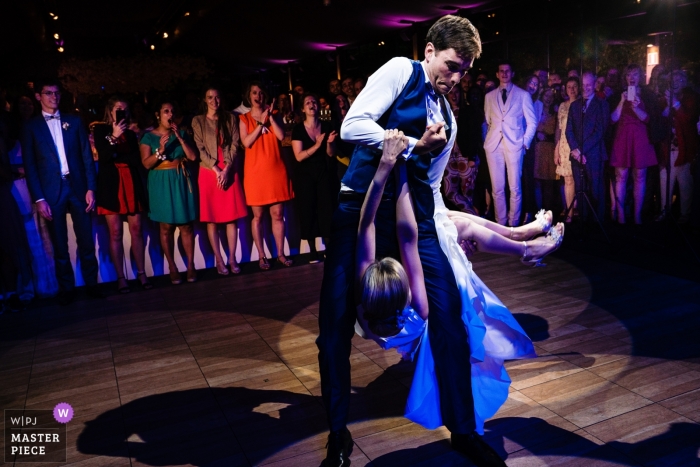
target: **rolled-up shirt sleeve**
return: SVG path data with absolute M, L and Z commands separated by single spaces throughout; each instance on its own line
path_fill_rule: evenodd
M 342 124 L 340 136 L 345 141 L 370 147 L 381 150 L 383 145 L 384 135 L 384 129 L 376 121 L 388 110 L 407 84 L 413 71 L 411 61 L 404 57 L 397 57 L 392 59 L 370 76 L 367 83 L 350 108 Z M 418 139 L 408 136 L 408 146 L 403 155 L 407 158 L 411 155 Z

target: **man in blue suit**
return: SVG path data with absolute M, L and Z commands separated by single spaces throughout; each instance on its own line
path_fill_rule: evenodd
M 598 218 L 602 223 L 604 217 L 605 208 L 604 175 L 603 171 L 604 163 L 608 158 L 606 152 L 604 139 L 610 116 L 609 107 L 606 101 L 595 96 L 595 83 L 596 77 L 590 72 L 585 72 L 582 77 L 582 84 L 583 90 L 582 97 L 573 102 L 569 109 L 566 133 L 567 140 L 571 149 L 571 162 L 576 192 L 585 191 L 589 197 Z M 587 203 L 579 203 L 578 207 L 583 219 L 587 220 L 588 208 Z
M 98 267 L 92 233 L 91 212 L 95 205 L 96 172 L 86 131 L 80 118 L 75 116 L 63 115 L 58 111 L 61 94 L 58 82 L 49 81 L 38 86 L 35 96 L 41 107 L 41 114 L 26 123 L 22 134 L 21 143 L 27 183 L 33 200 L 40 215 L 48 221 L 53 245 L 57 279 L 60 287 L 59 300 L 60 305 L 69 305 L 75 299 L 75 278 L 69 255 L 66 214 L 70 212 L 78 246 L 78 256 L 88 295 L 95 298 L 103 296 L 97 287 Z
M 399 129 L 408 137 L 408 147 L 402 155 L 405 159 L 418 227 L 418 248 L 424 275 L 430 310 L 430 339 L 437 374 L 442 420 L 451 433 L 452 447 L 480 466 L 504 466 L 503 460 L 477 435 L 472 394 L 470 352 L 465 326 L 461 320 L 461 299 L 454 274 L 446 273 L 451 267 L 439 244 L 433 216 L 435 208 L 433 188 L 444 175 L 430 170 L 433 162 L 449 156 L 456 137 L 455 120 L 444 97 L 461 79 L 481 52 L 481 43 L 475 27 L 465 18 L 448 15 L 437 21 L 428 31 L 424 62 L 398 57 L 391 60 L 374 73 L 351 107 L 341 127 L 342 139 L 357 145 L 342 183 L 338 207 L 334 214 L 319 306 L 319 335 L 317 339 L 322 397 L 327 413 L 330 432 L 324 466 L 345 467 L 349 465 L 353 442 L 348 428 L 351 374 L 350 362 L 351 344 L 357 313 L 354 297 L 355 253 L 360 213 L 364 198 L 380 159 L 385 129 Z M 375 219 L 376 256 L 399 258 L 395 213 L 394 182 L 389 180 Z

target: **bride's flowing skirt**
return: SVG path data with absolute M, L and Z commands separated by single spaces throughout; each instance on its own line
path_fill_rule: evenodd
M 476 275 L 457 241 L 457 231 L 444 206 L 437 206 L 434 218 L 440 244 L 452 267 L 462 299 L 462 318 L 467 328 L 471 354 L 471 373 L 477 432 L 483 434 L 484 422 L 493 416 L 507 399 L 511 381 L 504 366 L 504 360 L 528 358 L 536 356 L 531 340 L 509 311 Z M 434 362 L 428 336 L 427 321 L 423 327 L 408 326 L 401 339 L 388 338 L 384 344 L 383 348 L 406 346 L 410 335 L 419 345 L 415 371 L 406 407 L 405 417 L 432 430 L 442 425 L 439 396 Z

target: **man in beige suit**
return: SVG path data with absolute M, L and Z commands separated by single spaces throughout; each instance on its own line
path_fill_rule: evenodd
M 520 221 L 522 196 L 521 189 L 521 172 L 524 152 L 529 148 L 536 131 L 537 123 L 532 100 L 529 94 L 512 83 L 513 72 L 510 63 L 502 61 L 498 68 L 499 87 L 485 95 L 485 116 L 488 129 L 484 144 L 491 177 L 496 220 L 501 225 L 518 226 Z M 505 189 L 506 171 L 510 193 L 510 211 L 506 212 Z

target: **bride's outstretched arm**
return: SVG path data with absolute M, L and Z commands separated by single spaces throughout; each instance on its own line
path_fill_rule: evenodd
M 418 315 L 425 320 L 428 316 L 429 309 L 426 292 L 424 275 L 418 251 L 418 230 L 411 196 L 408 190 L 406 164 L 401 162 L 395 170 L 396 178 L 396 185 L 399 192 L 396 205 L 397 233 L 402 264 L 408 277 L 411 294 L 411 305 Z
M 360 288 L 365 271 L 375 259 L 376 246 L 375 241 L 375 218 L 384 190 L 387 181 L 396 162 L 397 155 L 405 149 L 405 145 L 403 133 L 396 130 L 386 130 L 383 151 L 376 173 L 370 184 L 361 209 L 356 250 L 356 293 L 361 293 Z

